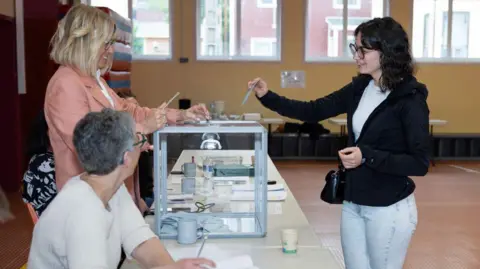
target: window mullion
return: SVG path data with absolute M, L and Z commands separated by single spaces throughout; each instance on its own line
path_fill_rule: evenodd
M 452 37 L 452 30 L 453 12 L 453 0 L 449 0 L 448 2 L 448 6 L 447 25 L 447 57 L 450 58 L 452 57 L 452 49 L 451 45 Z
M 383 16 L 390 16 L 390 0 L 384 0 L 383 3 Z
M 347 45 L 348 27 L 348 0 L 343 0 L 343 22 L 342 41 L 342 57 L 346 57 L 347 55 Z
M 132 11 L 133 0 L 128 0 L 128 15 L 129 19 L 132 19 L 133 12 Z
M 236 8 L 236 38 L 235 47 L 236 49 L 235 56 L 241 56 L 241 52 L 240 50 L 241 44 L 240 39 L 241 41 L 241 12 L 241 0 L 235 0 Z
M 276 28 L 276 53 L 275 57 L 278 57 L 276 58 L 281 59 L 281 48 L 282 38 L 281 31 L 282 23 L 281 25 L 282 19 L 282 13 L 283 9 L 282 8 L 283 4 L 282 1 L 284 0 L 277 0 L 276 5 L 276 11 L 275 9 L 276 15 L 276 22 L 275 20 Z

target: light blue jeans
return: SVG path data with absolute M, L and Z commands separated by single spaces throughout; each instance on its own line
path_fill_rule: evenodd
M 414 195 L 412 193 L 410 196 L 390 206 L 384 207 L 378 207 L 364 206 L 345 201 L 342 208 L 341 227 L 341 239 L 346 269 L 402 269 L 409 244 L 417 224 L 417 209 Z

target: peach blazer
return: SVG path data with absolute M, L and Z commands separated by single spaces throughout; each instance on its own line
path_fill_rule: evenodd
M 45 99 L 44 107 L 46 120 L 49 128 L 49 136 L 55 159 L 55 170 L 57 189 L 60 190 L 69 179 L 83 172 L 76 154 L 72 140 L 74 128 L 78 121 L 91 111 L 100 111 L 104 108 L 112 108 L 111 104 L 102 92 L 95 78 L 80 75 L 75 69 L 64 66 L 60 66 L 48 83 Z M 121 98 L 108 86 L 106 82 L 102 79 L 105 87 L 113 100 L 115 109 L 129 112 L 135 118 L 137 131 L 142 131 L 143 123 L 151 109 L 138 106 Z M 133 176 L 125 182 L 132 195 L 134 194 L 133 189 Z

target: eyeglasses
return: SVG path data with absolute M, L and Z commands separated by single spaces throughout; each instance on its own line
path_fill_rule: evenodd
M 112 35 L 113 37 L 109 40 L 105 42 L 105 50 L 108 50 L 112 45 L 116 43 L 115 35 L 116 31 L 116 26 L 114 23 L 113 35 Z
M 114 44 L 115 44 L 116 41 L 115 38 L 113 38 L 110 40 L 105 42 L 105 50 L 107 50 Z
M 146 135 L 140 132 L 137 132 L 136 134 L 138 141 L 133 144 L 134 148 L 135 146 L 139 146 L 141 148 L 145 145 L 148 139 L 147 139 Z
M 350 49 L 353 57 L 355 57 L 355 54 L 357 54 L 360 59 L 364 59 L 365 55 L 366 54 L 372 51 L 370 50 L 366 50 L 366 48 L 362 46 L 358 46 L 357 48 L 357 45 L 353 43 L 352 42 L 349 46 Z

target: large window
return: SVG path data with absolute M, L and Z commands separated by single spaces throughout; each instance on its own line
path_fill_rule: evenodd
M 280 60 L 280 50 L 281 30 L 280 22 L 281 0 L 197 0 L 197 59 L 202 60 L 251 60 L 274 61 Z
M 424 60 L 440 60 L 438 61 L 458 60 L 462 61 L 473 58 L 480 59 L 480 37 L 478 34 L 480 31 L 480 0 L 414 0 L 413 37 L 412 48 L 414 57 Z
M 171 59 L 171 37 L 170 10 L 171 0 L 90 0 L 91 6 L 102 6 L 110 8 L 122 16 L 128 18 L 131 13 L 133 28 L 132 43 L 134 58 L 139 59 Z M 129 1 L 132 5 L 130 9 L 129 5 Z
M 388 0 L 307 0 L 305 56 L 306 61 L 312 62 L 317 61 L 352 61 L 352 56 L 348 47 L 350 43 L 354 42 L 353 34 L 356 27 L 363 22 L 375 17 L 382 17 L 388 14 Z

